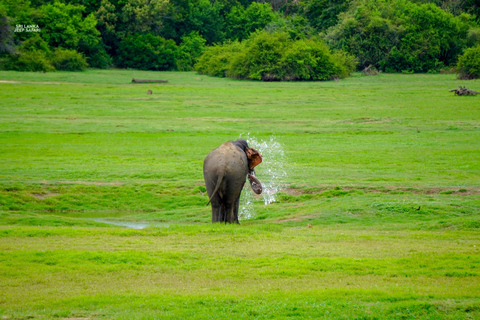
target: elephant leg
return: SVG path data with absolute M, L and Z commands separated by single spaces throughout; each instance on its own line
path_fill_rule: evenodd
M 233 223 L 235 222 L 235 215 L 234 210 L 235 212 L 235 206 L 232 204 L 230 204 L 230 205 L 226 207 L 226 221 L 224 222 Z
M 225 222 L 226 215 L 225 212 L 225 206 L 223 203 L 220 208 L 218 219 L 217 221 L 220 222 Z
M 239 224 L 238 216 L 239 208 L 240 198 L 238 198 L 235 203 L 234 210 L 234 222 L 237 224 Z
M 218 222 L 221 220 L 219 220 L 222 209 L 222 206 L 217 203 L 213 203 L 213 201 L 211 205 L 212 209 L 212 222 Z

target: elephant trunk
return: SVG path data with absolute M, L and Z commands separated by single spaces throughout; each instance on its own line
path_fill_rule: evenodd
M 253 148 L 247 147 L 245 151 L 247 156 L 249 170 L 248 179 L 252 189 L 256 194 L 261 194 L 263 188 L 261 182 L 256 178 L 254 168 L 256 166 L 262 162 L 262 156 L 257 150 Z
M 252 169 L 252 173 L 248 174 L 248 179 L 252 189 L 256 194 L 261 194 L 263 189 L 261 182 L 255 177 L 255 173 Z

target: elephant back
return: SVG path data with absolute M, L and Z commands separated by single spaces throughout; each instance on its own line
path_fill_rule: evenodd
M 217 148 L 210 152 L 205 159 L 204 164 L 204 170 L 207 169 L 217 171 L 221 171 L 226 174 L 240 174 L 246 177 L 246 175 L 248 172 L 248 160 L 246 155 L 244 151 L 240 150 L 234 143 L 230 142 L 225 142 Z

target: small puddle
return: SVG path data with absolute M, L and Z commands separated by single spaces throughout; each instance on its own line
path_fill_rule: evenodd
M 115 221 L 103 219 L 92 219 L 93 221 L 112 225 L 124 227 L 132 229 L 143 229 L 151 226 L 156 227 L 167 227 L 167 228 L 171 225 L 167 223 L 155 223 L 137 222 L 119 221 Z

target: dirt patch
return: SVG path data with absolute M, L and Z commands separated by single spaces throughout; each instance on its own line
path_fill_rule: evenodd
M 59 193 L 55 193 L 51 192 L 49 193 L 33 193 L 32 195 L 38 199 L 42 200 L 53 197 L 59 195 Z
M 247 121 L 245 119 L 231 118 L 219 118 L 207 117 L 203 117 L 202 120 L 216 122 L 243 122 Z M 198 121 L 200 119 L 196 118 L 186 118 L 186 120 L 194 121 Z
M 58 183 L 65 184 L 71 184 L 90 185 L 95 185 L 102 186 L 106 185 L 117 186 L 122 186 L 123 184 L 119 182 L 109 182 L 93 181 L 95 182 L 87 181 L 58 181 Z
M 383 188 L 367 187 L 355 188 L 357 187 L 320 187 L 317 189 L 308 189 L 308 190 L 293 188 L 288 188 L 281 190 L 289 195 L 295 196 L 299 196 L 305 194 L 319 194 L 329 190 L 356 191 L 354 190 L 361 191 L 367 193 L 396 193 L 400 192 L 418 194 L 425 194 L 427 195 L 440 194 L 471 195 L 480 195 L 480 188 L 442 188 L 438 187 L 430 188 L 407 188 L 387 187 Z
M 280 190 L 288 194 L 289 195 L 297 196 L 301 195 L 305 193 L 303 190 L 291 188 L 288 188 Z
M 386 118 L 376 119 L 364 117 L 360 118 L 358 118 L 350 120 L 343 121 L 343 123 L 351 124 L 366 123 L 389 123 L 393 121 L 392 119 Z
M 304 220 L 309 218 L 313 218 L 317 216 L 315 215 L 306 215 L 308 216 L 294 217 L 290 218 L 280 219 L 274 222 L 276 223 L 293 222 L 300 222 Z
M 4 80 L 0 80 L 0 83 L 20 83 L 18 81 L 14 81 Z

